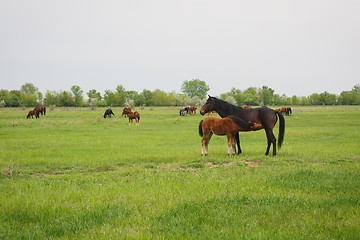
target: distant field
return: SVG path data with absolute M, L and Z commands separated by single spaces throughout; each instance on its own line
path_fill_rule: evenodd
M 116 116 L 109 119 L 103 119 L 105 108 L 48 108 L 47 114 L 39 119 L 25 119 L 29 110 L 0 108 L 0 239 L 203 239 L 359 239 L 360 229 L 360 106 L 316 106 L 310 107 L 293 107 L 293 115 L 284 117 L 286 122 L 284 144 L 276 157 L 264 156 L 267 144 L 264 130 L 239 134 L 243 154 L 227 157 L 226 137 L 213 136 L 209 146 L 209 156 L 201 158 L 201 139 L 198 133 L 198 123 L 205 117 L 200 115 L 179 117 L 179 108 L 169 107 L 137 108 L 141 115 L 140 126 L 128 125 L 128 120 L 120 115 L 122 108 L 112 108 Z M 278 134 L 278 123 L 275 128 L 276 138 Z

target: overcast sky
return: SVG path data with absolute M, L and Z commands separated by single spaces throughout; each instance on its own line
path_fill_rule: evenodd
M 278 94 L 305 96 L 326 91 L 337 94 L 349 90 L 356 84 L 360 83 L 360 1 L 334 0 L 271 1 L 267 0 L 176 0 L 101 0 L 96 1 L 84 0 L 0 0 L 0 89 L 17 90 L 25 83 L 33 83 L 43 94 L 47 90 L 69 90 L 74 85 L 80 86 L 85 93 L 93 88 L 102 93 L 106 90 L 115 91 L 117 85 L 123 85 L 126 90 L 134 90 L 140 92 L 144 89 L 152 90 L 159 89 L 168 92 L 175 91 L 180 93 L 182 82 L 197 78 L 206 82 L 210 88 L 209 94 L 216 95 L 227 92 L 233 87 L 244 90 L 250 87 L 261 87 L 265 85 L 272 88 Z

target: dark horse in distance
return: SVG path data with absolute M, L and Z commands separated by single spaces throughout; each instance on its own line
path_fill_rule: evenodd
M 106 110 L 104 114 L 104 118 L 106 118 L 108 115 L 110 119 L 111 118 L 111 114 L 115 116 L 115 115 L 111 109 L 110 108 Z
M 203 115 L 207 113 L 214 110 L 223 118 L 230 116 L 230 115 L 240 119 L 243 121 L 262 125 L 255 130 L 265 129 L 268 144 L 267 149 L 265 154 L 268 155 L 270 149 L 272 143 L 273 145 L 273 155 L 276 156 L 276 139 L 273 132 L 273 129 L 277 121 L 278 116 L 280 122 L 279 126 L 278 147 L 280 149 L 283 142 L 285 130 L 285 122 L 284 118 L 280 112 L 272 110 L 272 109 L 265 107 L 249 109 L 244 109 L 241 107 L 235 106 L 218 98 L 209 96 L 208 100 L 201 109 L 200 112 Z M 241 153 L 240 143 L 239 139 L 239 135 L 237 132 L 236 136 L 236 140 L 238 147 L 238 154 Z M 255 131 L 253 129 L 248 131 Z

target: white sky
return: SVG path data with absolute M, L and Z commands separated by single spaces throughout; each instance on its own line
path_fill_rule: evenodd
M 356 84 L 360 83 L 360 0 L 305 0 L 299 1 L 281 0 L 256 0 L 252 1 L 234 0 L 104 0 L 100 1 L 80 0 L 0 0 L 0 89 L 16 90 L 26 83 L 33 83 L 43 94 L 47 90 L 69 90 L 74 85 L 79 85 L 85 93 L 92 88 L 102 93 L 106 90 L 114 91 L 120 83 L 127 90 L 134 90 L 140 92 L 144 89 L 153 90 L 157 89 L 180 92 L 183 81 L 198 78 L 206 82 L 210 87 L 209 94 L 216 95 L 227 92 L 233 87 L 243 90 L 249 87 L 261 87 L 265 85 L 272 88 L 278 94 L 305 96 L 326 91 L 337 94 L 350 89 Z

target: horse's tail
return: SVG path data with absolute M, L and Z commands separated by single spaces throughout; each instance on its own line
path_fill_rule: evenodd
M 140 119 L 140 113 L 137 112 L 137 118 L 139 122 Z
M 203 130 L 202 126 L 203 120 L 201 120 L 199 124 L 199 134 L 202 138 L 203 136 Z
M 43 107 L 44 115 L 46 114 L 46 107 L 45 106 Z
M 280 112 L 276 111 L 275 112 L 279 117 L 280 122 L 279 127 L 278 145 L 279 150 L 280 149 L 282 145 L 284 139 L 285 127 L 285 121 L 283 116 Z

